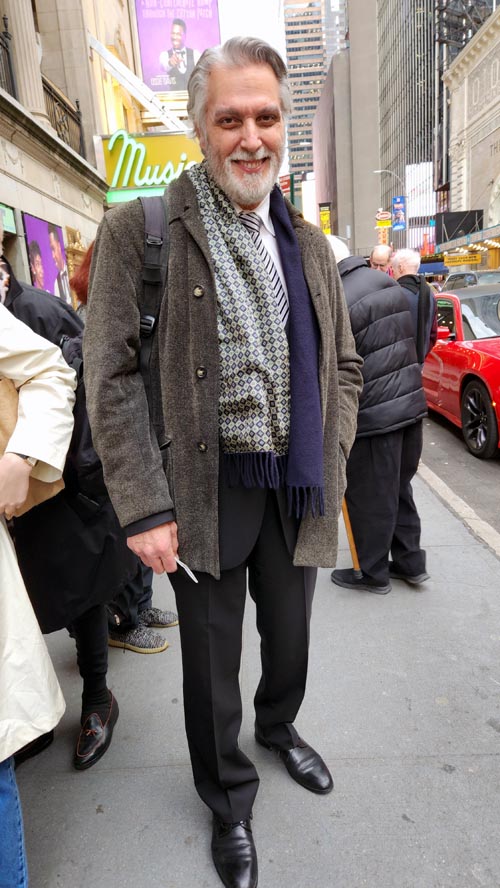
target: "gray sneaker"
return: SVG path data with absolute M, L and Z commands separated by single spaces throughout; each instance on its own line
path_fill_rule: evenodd
M 108 636 L 108 642 L 109 646 L 121 648 L 125 650 L 129 650 L 137 653 L 152 654 L 164 651 L 169 645 L 164 637 L 148 628 L 144 624 L 139 624 L 136 628 L 124 633 L 121 633 L 110 630 Z
M 139 612 L 138 617 L 139 624 L 147 627 L 158 628 L 168 628 L 177 626 L 179 622 L 177 614 L 173 612 L 160 610 L 162 609 L 152 607 Z

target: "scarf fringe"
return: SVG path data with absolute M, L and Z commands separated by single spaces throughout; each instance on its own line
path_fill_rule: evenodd
M 310 508 L 311 513 L 314 518 L 324 515 L 324 492 L 322 486 L 291 486 L 286 484 L 287 456 L 278 456 L 273 452 L 261 452 L 257 453 L 224 453 L 224 471 L 227 484 L 232 487 L 241 485 L 246 488 L 264 488 L 277 489 L 286 485 L 287 492 L 288 514 L 299 519 L 305 517 Z
M 284 485 L 287 466 L 287 456 L 278 456 L 272 451 L 252 453 L 224 453 L 224 468 L 228 486 L 236 486 L 241 485 L 246 488 L 266 488 L 277 489 Z
M 324 515 L 324 492 L 322 486 L 305 487 L 293 486 L 287 486 L 288 515 L 293 515 L 297 518 L 301 518 L 305 517 L 309 509 L 313 518 Z

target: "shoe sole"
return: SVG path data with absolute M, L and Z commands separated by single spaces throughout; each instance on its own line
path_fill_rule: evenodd
M 149 628 L 161 629 L 172 628 L 179 625 L 179 621 L 167 623 L 148 623 L 142 624 Z
M 390 572 L 390 577 L 394 579 L 399 579 L 404 581 L 413 586 L 417 586 L 430 579 L 430 575 L 426 573 L 413 577 L 401 574 Z
M 256 733 L 254 736 L 257 743 L 269 751 L 276 753 L 280 760 L 284 765 L 294 782 L 311 792 L 318 794 L 325 795 L 333 791 L 334 787 L 333 779 L 331 786 L 324 789 L 318 788 L 314 788 L 305 782 L 303 782 L 295 776 L 291 774 L 285 762 L 281 757 L 281 750 L 269 744 L 262 738 L 261 739 Z
M 122 642 L 109 638 L 108 639 L 108 644 L 109 646 L 131 651 L 136 653 L 149 654 L 154 654 L 162 652 L 169 647 L 169 643 L 165 642 L 164 646 L 153 648 L 145 648 L 133 645 L 129 643 Z
M 380 587 L 370 586 L 363 584 L 351 584 L 332 577 L 331 580 L 337 586 L 355 591 L 363 591 L 381 595 L 385 595 L 392 591 L 392 587 L 389 585 L 386 587 Z

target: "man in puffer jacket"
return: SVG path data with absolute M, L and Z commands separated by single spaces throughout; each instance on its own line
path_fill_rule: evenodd
M 360 400 L 356 438 L 348 460 L 346 500 L 362 574 L 358 579 L 353 569 L 334 570 L 330 578 L 341 587 L 385 594 L 391 590 L 390 577 L 403 579 L 412 585 L 418 585 L 428 578 L 425 553 L 420 546 L 420 519 L 413 499 L 411 481 L 417 470 L 422 450 L 422 420 L 426 413 L 426 403 L 422 385 L 421 369 L 417 357 L 414 329 L 408 301 L 401 287 L 388 276 L 371 269 L 363 258 L 352 256 L 340 239 L 329 236 L 329 240 L 336 256 L 348 306 L 357 352 L 364 359 L 363 374 L 364 384 Z

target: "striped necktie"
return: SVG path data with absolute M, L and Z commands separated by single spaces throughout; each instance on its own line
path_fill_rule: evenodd
M 256 213 L 250 212 L 246 213 L 242 212 L 238 215 L 241 221 L 249 231 L 259 254 L 263 261 L 266 270 L 269 275 L 276 298 L 280 316 L 283 326 L 286 326 L 289 313 L 289 303 L 288 298 L 275 264 L 264 243 L 260 235 L 260 229 L 262 221 L 260 216 Z

